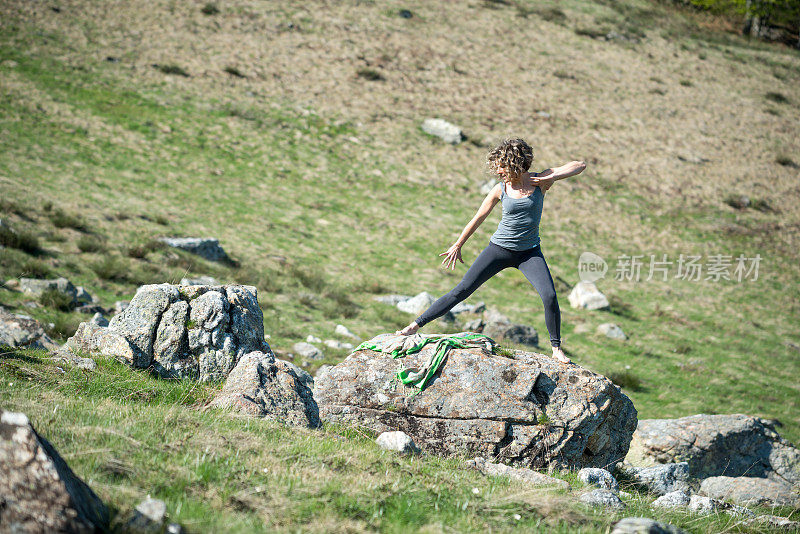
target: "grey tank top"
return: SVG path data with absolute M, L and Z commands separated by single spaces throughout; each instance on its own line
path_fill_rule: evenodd
M 539 233 L 539 225 L 542 212 L 544 195 L 538 186 L 531 194 L 522 198 L 513 198 L 506 194 L 504 183 L 501 189 L 501 201 L 503 214 L 497 229 L 491 237 L 490 241 L 502 247 L 513 250 L 526 250 L 538 246 L 540 242 Z

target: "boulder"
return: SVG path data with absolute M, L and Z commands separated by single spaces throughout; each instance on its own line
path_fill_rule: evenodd
M 70 468 L 50 443 L 36 432 L 24 414 L 0 410 L 0 531 L 19 533 L 60 532 L 85 532 L 106 531 L 109 526 L 109 514 L 107 508 L 93 491 Z
M 466 462 L 467 466 L 475 469 L 488 476 L 505 476 L 524 483 L 527 485 L 536 487 L 541 486 L 550 486 L 565 490 L 569 489 L 569 484 L 565 481 L 538 472 L 527 468 L 516 468 L 500 463 L 495 463 L 488 461 L 482 457 L 477 457 Z
M 614 524 L 610 534 L 685 534 L 685 531 L 672 525 L 658 522 L 649 518 L 637 517 L 629 517 L 622 519 Z
M 605 489 L 598 488 L 582 494 L 579 498 L 580 502 L 596 507 L 618 509 L 624 509 L 626 506 L 615 492 Z
M 623 469 L 626 475 L 630 477 L 637 483 L 653 493 L 657 495 L 664 495 L 676 491 L 687 491 L 690 489 L 689 482 L 689 465 L 685 462 L 664 464 L 647 467 L 628 467 Z
M 255 351 L 242 357 L 236 366 L 229 374 L 222 390 L 212 402 L 210 406 L 228 409 L 250 416 L 275 420 L 293 425 L 314 428 L 321 426 L 318 408 L 310 389 L 296 371 L 296 367 L 284 361 L 275 359 L 274 354 Z
M 165 237 L 158 239 L 171 247 L 177 248 L 200 256 L 210 261 L 223 262 L 227 262 L 231 260 L 216 238 L 198 238 L 194 237 L 176 238 L 169 238 Z
M 634 465 L 643 466 L 680 461 L 687 461 L 691 478 L 705 478 L 714 476 L 776 478 L 795 485 L 800 483 L 800 451 L 778 435 L 772 424 L 766 420 L 741 414 L 725 415 L 707 415 L 701 414 L 677 419 L 652 419 L 639 421 L 626 461 Z
M 463 349 L 450 348 L 443 366 L 420 394 L 396 384 L 394 378 L 400 363 L 388 354 L 367 349 L 358 350 L 316 379 L 315 394 L 323 420 L 361 424 L 380 432 L 402 429 L 425 451 L 442 454 L 466 453 L 478 456 L 499 458 L 510 464 L 537 467 L 551 465 L 575 468 L 611 466 L 625 456 L 637 419 L 633 403 L 607 378 L 574 365 L 564 365 L 545 355 L 516 351 L 512 357 L 499 356 L 482 347 Z M 430 343 L 420 351 L 402 358 L 405 368 L 421 368 L 436 348 Z
M 728 500 L 740 505 L 756 505 L 800 507 L 800 495 L 794 487 L 784 480 L 775 478 L 738 477 L 717 476 L 703 479 L 700 486 L 700 491 L 708 497 L 723 500 Z
M 36 296 L 40 295 L 46 291 L 55 290 L 69 297 L 74 305 L 78 303 L 78 290 L 68 279 L 61 277 L 54 279 L 35 279 L 23 277 L 19 279 L 19 284 L 20 290 L 24 293 Z
M 244 354 L 255 351 L 271 352 L 264 338 L 263 317 L 257 301 L 256 288 L 251 286 L 186 286 L 160 284 L 141 286 L 128 307 L 112 319 L 106 328 L 89 323 L 81 323 L 75 335 L 63 347 L 69 351 L 114 356 L 137 368 L 152 368 L 161 376 L 167 378 L 194 378 L 204 381 L 221 379 L 227 376 Z
M 438 137 L 447 143 L 454 144 L 458 144 L 464 140 L 464 136 L 461 129 L 457 126 L 439 118 L 428 118 L 423 121 L 421 129 L 431 135 Z
M 60 346 L 46 334 L 43 325 L 38 321 L 28 316 L 15 314 L 9 312 L 0 306 L 0 347 L 17 348 L 30 348 L 35 349 L 54 350 Z
M 416 445 L 411 437 L 400 431 L 394 431 L 390 432 L 384 432 L 379 435 L 376 441 L 379 447 L 385 450 L 394 451 L 404 454 L 411 453 L 417 453 L 421 451 Z
M 597 287 L 593 282 L 585 281 L 580 281 L 573 288 L 568 297 L 570 304 L 573 308 L 592 310 L 609 308 L 609 302 L 605 295 L 599 291 Z
M 585 484 L 600 487 L 598 488 L 610 490 L 615 492 L 619 492 L 619 485 L 617 481 L 609 471 L 599 468 L 584 468 L 578 471 L 578 479 Z

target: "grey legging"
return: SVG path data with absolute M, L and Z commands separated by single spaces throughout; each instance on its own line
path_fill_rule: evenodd
M 545 320 L 552 347 L 560 346 L 560 331 L 561 315 L 551 274 L 539 246 L 527 250 L 519 251 L 507 249 L 490 241 L 488 246 L 481 252 L 465 274 L 462 280 L 448 293 L 437 300 L 415 320 L 420 327 L 443 315 L 458 303 L 465 299 L 487 280 L 502 270 L 511 267 L 518 268 L 531 283 L 539 294 L 544 304 Z

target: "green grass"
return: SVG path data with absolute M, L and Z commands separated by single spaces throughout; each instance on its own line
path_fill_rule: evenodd
M 698 518 L 687 514 L 659 512 L 647 506 L 653 498 L 623 483 L 624 489 L 632 493 L 625 514 L 596 513 L 578 506 L 573 498 L 585 490 L 571 471 L 553 473 L 572 484 L 571 495 L 563 490 L 532 489 L 506 479 L 487 477 L 463 468 L 461 457 L 443 458 L 428 455 L 403 457 L 378 449 L 372 432 L 328 423 L 321 431 L 293 428 L 271 421 L 235 417 L 205 406 L 220 385 L 158 379 L 112 359 L 99 358 L 97 370 L 89 373 L 49 360 L 44 352 L 29 350 L 0 354 L 0 402 L 6 409 L 26 412 L 39 433 L 49 440 L 72 467 L 111 508 L 113 527 L 121 529 L 136 503 L 149 495 L 167 502 L 168 517 L 192 531 L 231 532 L 361 530 L 400 532 L 444 526 L 459 531 L 591 532 L 603 530 L 618 517 L 643 514 L 700 532 L 723 531 L 728 516 Z

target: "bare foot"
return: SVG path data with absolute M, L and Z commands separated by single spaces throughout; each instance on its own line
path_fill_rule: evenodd
M 563 350 L 559 347 L 553 347 L 553 358 L 565 364 L 569 363 L 573 362 L 564 354 Z
M 417 332 L 420 326 L 414 321 L 403 329 L 395 332 L 396 335 L 411 335 Z

